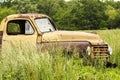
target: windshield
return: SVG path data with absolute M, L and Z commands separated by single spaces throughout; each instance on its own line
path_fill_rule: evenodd
M 38 27 L 41 32 L 46 32 L 55 31 L 55 29 L 53 25 L 51 23 L 48 18 L 38 18 L 40 19 L 35 19 L 35 23 L 36 23 Z

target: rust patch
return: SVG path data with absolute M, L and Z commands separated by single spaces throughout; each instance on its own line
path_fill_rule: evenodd
M 44 17 L 48 17 L 46 15 L 40 14 L 18 14 L 18 18 L 31 18 L 29 17 L 33 18 Z
M 38 45 L 42 46 L 40 47 L 42 51 L 43 50 L 47 50 L 45 49 L 49 50 L 49 48 L 54 48 L 55 49 L 60 47 L 64 50 L 68 50 L 67 49 L 72 51 L 76 50 L 78 52 L 82 52 L 80 51 L 85 52 L 88 46 L 90 46 L 92 45 L 88 42 L 82 42 L 74 41 L 70 41 L 66 42 L 68 41 L 62 41 L 64 42 L 60 41 L 59 41 L 57 42 L 50 42 L 46 43 L 48 42 L 44 43 L 39 43 Z
M 38 38 L 40 36 L 42 36 L 42 34 L 38 34 Z
M 2 45 L 2 41 L 3 31 L 0 31 L 0 48 Z
M 21 14 L 19 14 L 18 18 L 29 18 L 29 16 L 25 15 L 24 16 Z
M 15 14 L 7 16 L 6 19 L 7 17 L 10 18 L 16 17 L 19 18 L 31 18 L 29 17 L 34 18 L 42 18 L 46 17 L 49 18 L 47 15 L 43 14 L 39 14 L 35 13 L 37 14 Z
M 5 19 L 5 23 L 6 23 L 8 19 L 7 20 L 7 16 Z

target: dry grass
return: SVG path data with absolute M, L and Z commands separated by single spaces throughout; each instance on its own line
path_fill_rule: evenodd
M 107 68 L 107 69 L 101 66 L 101 67 L 84 66 L 82 63 L 83 63 L 83 60 L 81 59 L 74 59 L 74 57 L 69 58 L 62 55 L 62 52 L 60 48 L 58 51 L 47 51 L 43 53 L 40 53 L 39 51 L 26 48 L 19 47 L 19 48 L 12 47 L 11 49 L 7 49 L 3 52 L 5 53 L 1 53 L 0 60 L 0 80 L 119 80 L 120 78 L 120 48 L 119 50 L 120 46 L 119 40 L 120 42 L 120 35 L 119 37 L 120 31 L 120 30 L 105 30 L 101 31 L 96 31 L 97 33 L 101 35 L 103 39 L 109 43 L 113 49 L 113 54 L 111 58 L 111 61 L 117 63 L 118 65 L 118 67 L 114 69 L 112 68 Z

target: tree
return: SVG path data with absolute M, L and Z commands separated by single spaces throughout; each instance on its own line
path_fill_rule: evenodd
M 3 2 L 1 2 L 1 7 L 4 8 L 5 7 L 10 8 L 12 5 L 12 1 L 14 0 L 3 0 Z
M 63 1 L 64 0 L 46 0 L 42 1 L 44 0 L 39 0 L 37 6 L 38 12 L 41 13 L 47 14 L 47 15 L 51 16 L 55 15 L 55 14 L 57 11 L 59 7 L 59 3 Z
M 108 17 L 107 24 L 108 24 L 108 28 L 111 29 L 116 27 L 117 26 L 116 21 L 117 23 L 116 19 L 118 15 L 117 10 L 112 7 L 113 6 L 108 5 L 106 10 L 105 11 L 105 12 Z
M 14 10 L 6 8 L 0 8 L 0 21 L 1 23 L 2 19 L 11 14 L 14 14 L 16 12 Z
M 105 4 L 106 4 L 106 8 L 105 12 L 108 17 L 107 24 L 108 29 L 111 29 L 120 28 L 120 14 L 119 16 L 120 12 L 120 2 L 118 1 L 119 2 L 110 1 L 106 1 Z
M 18 0 L 14 0 L 12 3 L 12 5 L 15 5 L 11 7 L 13 8 L 11 9 L 13 9 L 18 13 L 36 13 L 37 11 L 37 6 L 36 8 L 37 4 L 35 3 L 33 2 L 35 1 L 25 0 L 24 1 Z
M 74 30 L 92 29 L 107 29 L 105 28 L 111 29 L 116 28 L 120 28 L 120 8 L 120 2 L 116 2 L 113 0 L 71 0 L 68 2 L 63 1 L 65 0 L 23 0 L 25 1 L 17 0 L 4 0 L 4 2 L 0 2 L 0 19 L 1 19 L 5 16 L 9 14 L 18 13 L 42 13 L 47 15 L 51 17 L 56 23 L 59 27 L 57 27 L 61 29 Z
M 104 9 L 105 11 L 105 7 L 104 3 L 98 0 L 81 0 L 84 5 L 83 7 L 84 11 L 84 19 L 82 21 L 84 22 L 82 22 L 84 27 L 85 26 L 87 27 L 85 28 L 92 29 L 100 29 L 103 24 L 105 26 L 106 25 L 105 22 L 107 20 L 107 16 L 105 14 Z M 85 20 L 86 23 L 84 23 Z
M 64 8 L 59 9 L 57 13 L 57 15 L 60 15 L 57 21 L 61 26 L 62 24 L 61 30 L 62 28 L 69 29 L 73 29 L 71 30 L 76 29 L 100 29 L 102 25 L 102 27 L 103 29 L 105 25 L 106 27 L 107 14 L 106 16 L 104 9 L 105 11 L 105 4 L 102 2 L 98 0 L 74 0 L 67 3 L 67 8 L 64 9 Z

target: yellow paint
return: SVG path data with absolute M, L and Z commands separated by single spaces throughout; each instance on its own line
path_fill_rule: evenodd
M 42 37 L 42 41 L 45 42 L 58 41 L 87 41 L 91 43 L 93 45 L 104 44 L 103 40 L 101 39 L 99 35 L 90 33 L 83 32 L 77 31 L 56 31 L 54 32 L 44 33 Z
M 2 48 L 10 48 L 8 47 L 13 46 L 14 48 L 14 46 L 18 47 L 23 46 L 23 45 L 27 47 L 27 46 L 31 46 L 36 47 L 36 43 L 38 31 L 37 30 L 32 22 L 32 20 L 28 17 L 29 18 L 25 17 L 19 17 L 22 15 L 11 15 L 7 17 L 1 22 L 0 30 L 3 31 L 2 46 Z M 15 35 L 8 35 L 6 31 L 8 31 L 6 29 L 8 21 L 12 21 L 10 20 L 28 20 L 31 24 L 32 25 L 34 30 L 34 34 L 27 35 L 23 34 Z M 25 16 L 27 16 L 26 14 Z
M 25 44 L 30 44 L 36 46 L 36 43 L 49 42 L 66 41 L 87 41 L 91 43 L 92 45 L 96 45 L 105 44 L 105 42 L 101 39 L 99 35 L 91 33 L 89 33 L 78 31 L 57 31 L 45 33 L 40 32 L 37 26 L 34 21 L 35 18 L 39 18 L 46 17 L 50 18 L 48 16 L 41 14 L 15 14 L 13 15 L 8 16 L 1 22 L 0 29 L 2 32 L 3 30 L 3 35 L 2 44 L 3 48 L 5 46 L 7 46 L 12 43 L 14 43 L 16 46 L 22 44 L 20 43 L 27 45 Z M 28 20 L 32 25 L 34 29 L 34 34 L 30 35 L 10 35 L 6 34 L 6 28 L 8 21 L 12 20 L 16 20 L 17 19 L 24 20 Z M 38 34 L 40 35 L 42 36 L 38 36 Z
M 95 34 L 82 32 L 78 31 L 57 31 L 53 32 L 45 33 L 43 35 L 42 34 L 39 30 L 37 26 L 34 22 L 35 17 L 36 18 L 46 17 L 50 18 L 48 16 L 41 14 L 13 14 L 15 15 L 11 15 L 7 17 L 4 19 L 3 20 L 1 23 L 0 30 L 4 31 L 3 38 L 4 39 L 9 41 L 9 40 L 13 42 L 18 41 L 18 42 L 22 41 L 23 42 L 28 41 L 31 45 L 31 43 L 35 45 L 37 42 L 41 43 L 39 42 L 44 42 L 59 41 L 88 41 L 92 44 L 95 45 L 100 44 L 104 44 L 103 40 L 98 36 L 100 35 Z M 35 31 L 36 32 L 32 35 L 16 35 L 18 36 L 14 35 L 13 36 L 11 35 L 7 35 L 6 32 L 6 26 L 8 21 L 13 20 L 15 19 L 20 19 L 29 20 L 31 23 Z M 42 38 L 40 35 L 37 39 L 37 34 L 41 34 L 42 36 Z M 5 42 L 9 43 L 6 41 L 7 42 L 3 41 L 4 44 L 4 42 L 7 43 Z

